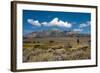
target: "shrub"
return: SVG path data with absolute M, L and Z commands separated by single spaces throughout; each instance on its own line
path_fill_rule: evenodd
M 39 48 L 41 46 L 39 45 L 34 45 L 34 48 Z
M 54 43 L 54 41 L 52 40 L 50 40 L 49 43 Z

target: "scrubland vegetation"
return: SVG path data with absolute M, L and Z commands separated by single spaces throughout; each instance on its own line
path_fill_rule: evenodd
M 78 60 L 91 59 L 91 49 L 90 45 L 91 47 L 90 37 L 81 37 L 77 39 L 76 37 L 63 37 L 59 38 L 32 38 L 31 40 L 27 39 L 24 41 L 23 42 L 23 62 L 34 62 L 49 61 L 57 61 L 70 60 L 68 61 L 73 60 Z

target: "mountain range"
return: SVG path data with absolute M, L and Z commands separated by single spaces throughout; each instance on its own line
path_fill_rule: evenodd
M 66 37 L 71 36 L 69 37 L 74 36 L 78 36 L 76 37 L 85 36 L 90 36 L 90 34 L 83 33 L 85 34 L 78 32 L 72 31 L 68 31 L 54 30 L 40 30 L 42 31 L 37 31 L 31 32 L 23 36 L 26 37 L 31 37 L 35 38 L 36 36 L 36 38 L 49 37 Z

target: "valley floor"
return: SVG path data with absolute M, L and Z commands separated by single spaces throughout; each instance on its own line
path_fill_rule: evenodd
M 90 42 L 91 44 L 90 39 L 90 37 L 81 37 L 78 39 L 74 37 L 69 37 L 71 38 L 34 38 L 30 40 L 31 41 L 26 43 L 25 41 L 23 44 L 23 62 L 35 62 L 50 61 L 56 61 L 71 60 L 78 60 L 91 59 L 91 47 Z

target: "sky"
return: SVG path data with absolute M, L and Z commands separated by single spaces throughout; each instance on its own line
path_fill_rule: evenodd
M 63 31 L 67 31 L 71 30 L 72 31 L 76 31 L 82 33 L 90 33 L 91 29 L 90 30 L 91 24 L 91 13 L 84 13 L 80 12 L 82 13 L 76 12 L 60 12 L 56 11 L 58 12 L 54 11 L 44 11 L 28 10 L 23 10 L 23 34 L 25 34 L 36 31 L 44 30 L 47 31 L 45 30 L 50 30 L 55 29 Z

